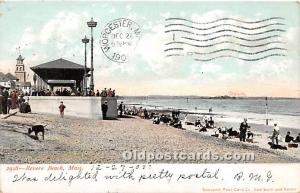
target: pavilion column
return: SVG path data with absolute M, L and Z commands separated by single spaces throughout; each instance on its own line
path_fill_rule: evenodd
M 41 77 L 37 76 L 37 91 L 40 91 L 40 78 Z

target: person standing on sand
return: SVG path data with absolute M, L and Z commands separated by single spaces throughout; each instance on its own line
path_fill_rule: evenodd
M 2 95 L 3 96 L 2 103 L 2 112 L 3 114 L 7 114 L 7 107 L 9 94 L 6 88 L 4 88 Z
M 271 138 L 272 140 L 272 144 L 274 144 L 274 139 L 276 141 L 276 145 L 278 145 L 278 139 L 280 132 L 279 134 L 280 129 L 277 125 L 277 123 L 274 124 L 273 133 Z
M 107 101 L 105 101 L 101 106 L 102 113 L 103 117 L 103 120 L 106 120 L 107 118 L 107 114 L 108 108 Z
M 118 108 L 118 109 L 120 112 L 120 116 L 122 117 L 123 116 L 123 112 L 125 108 L 123 104 L 123 102 L 121 102 Z
M 11 103 L 12 101 L 11 109 L 16 109 L 17 107 L 17 98 L 18 98 L 17 94 L 15 90 L 13 90 L 11 94 Z
M 241 141 L 245 142 L 247 129 L 251 127 L 249 126 L 248 125 L 247 120 L 245 117 L 244 120 L 240 125 L 240 136 L 239 134 L 240 141 Z
M 64 109 L 67 107 L 63 104 L 63 100 L 62 102 L 61 100 L 59 108 L 61 118 L 65 117 L 64 116 Z
M 2 102 L 3 98 L 2 94 L 2 90 L 0 88 L 0 116 L 2 113 Z

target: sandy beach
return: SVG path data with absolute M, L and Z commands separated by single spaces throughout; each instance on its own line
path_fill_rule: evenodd
M 212 137 L 207 133 L 203 134 L 193 130 L 192 128 L 184 130 L 178 129 L 162 124 L 157 125 L 153 124 L 151 120 L 145 120 L 138 117 L 130 118 L 121 118 L 117 120 L 95 120 L 72 117 L 61 118 L 57 115 L 43 114 L 25 114 L 17 113 L 16 115 L 0 120 L 1 139 L 0 152 L 0 157 L 1 163 L 104 163 L 141 163 L 142 161 L 131 160 L 129 161 L 123 159 L 122 155 L 124 151 L 170 152 L 184 152 L 188 153 L 205 152 L 210 151 L 221 155 L 225 153 L 248 153 L 250 152 L 255 154 L 255 163 L 276 163 L 299 162 L 299 150 L 289 150 L 286 151 L 270 149 L 257 144 L 241 143 L 236 140 L 225 140 Z M 46 125 L 45 130 L 45 140 L 35 140 L 31 137 L 27 135 L 27 128 L 35 124 L 39 124 Z M 153 163 L 199 163 L 214 162 L 223 163 L 224 161 L 202 160 L 154 160 Z M 254 162 L 252 161 L 226 161 L 227 162 Z

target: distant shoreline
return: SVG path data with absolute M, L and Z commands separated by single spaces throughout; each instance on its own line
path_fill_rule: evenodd
M 145 98 L 158 99 L 198 99 L 217 99 L 226 100 L 230 99 L 247 100 L 256 100 L 258 99 L 265 100 L 266 98 L 267 97 L 268 100 L 300 100 L 300 97 L 296 98 L 288 97 L 278 97 L 261 96 L 255 97 L 237 96 L 229 96 L 225 95 L 221 96 L 197 96 L 191 95 L 183 96 L 179 96 L 173 95 L 175 96 L 169 95 L 146 95 L 144 96 L 118 96 L 119 99 L 132 98 L 140 98 L 147 99 Z

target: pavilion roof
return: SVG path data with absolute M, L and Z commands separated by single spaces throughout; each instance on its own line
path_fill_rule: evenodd
M 76 80 L 76 84 L 79 86 L 84 77 L 85 70 L 84 66 L 61 58 L 59 59 L 48 62 L 32 67 L 31 66 L 31 70 L 35 72 L 40 78 L 49 84 L 55 84 L 53 83 L 48 82 L 48 80 Z M 64 85 L 67 83 L 63 82 L 59 83 L 59 82 L 54 83 L 57 85 Z M 90 70 L 90 68 L 86 68 L 87 74 Z
M 84 69 L 84 66 L 70 61 L 66 60 L 62 58 L 55 60 L 49 62 L 43 63 L 39 65 L 30 68 L 33 70 L 38 69 Z

